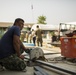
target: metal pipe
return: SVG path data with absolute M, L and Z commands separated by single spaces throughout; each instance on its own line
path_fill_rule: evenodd
M 56 69 L 64 72 L 67 73 L 74 75 L 76 75 L 76 72 L 74 71 L 69 70 L 65 68 L 65 69 L 61 67 L 54 64 L 43 61 L 39 60 L 35 60 L 35 63 L 39 63 L 39 64 L 43 65 Z M 25 59 L 29 59 L 27 60 L 31 61 L 29 57 L 25 57 Z
M 45 62 L 40 60 L 37 60 L 34 62 L 39 63 L 46 66 L 59 70 L 73 75 L 76 75 L 76 72 L 66 69 L 60 67 L 56 65 L 54 65 L 50 63 Z
M 44 55 L 48 55 L 55 54 L 61 54 L 59 53 L 44 53 Z

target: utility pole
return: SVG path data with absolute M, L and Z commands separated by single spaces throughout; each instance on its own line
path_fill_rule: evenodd
M 32 21 L 34 24 L 34 17 L 33 8 L 33 4 L 31 4 L 32 16 Z

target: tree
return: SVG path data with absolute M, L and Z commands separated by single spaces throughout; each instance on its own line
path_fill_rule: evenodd
M 44 15 L 40 16 L 39 16 L 37 20 L 38 22 L 36 23 L 41 24 L 47 24 L 45 23 L 46 19 L 46 16 L 42 16 Z

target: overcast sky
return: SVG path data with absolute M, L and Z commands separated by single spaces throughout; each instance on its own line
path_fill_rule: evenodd
M 26 23 L 34 23 L 32 22 L 36 23 L 37 21 L 38 16 L 44 15 L 45 17 L 46 15 L 46 23 L 49 24 L 58 24 L 64 22 L 72 22 L 76 21 L 76 0 L 0 0 L 0 22 L 14 22 L 15 18 L 18 18 L 19 17 L 24 19 Z M 33 9 L 32 10 L 31 5 L 33 5 Z

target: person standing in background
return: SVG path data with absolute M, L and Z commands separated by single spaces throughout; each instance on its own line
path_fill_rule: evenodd
M 20 37 L 20 38 L 22 42 L 24 42 L 25 36 L 25 35 L 22 31 Z
M 36 37 L 34 29 L 32 29 L 32 37 L 34 45 L 35 47 L 36 45 Z
M 32 33 L 30 31 L 29 36 L 29 43 L 32 43 Z
M 40 44 L 41 48 L 43 46 L 42 43 L 43 43 L 42 36 L 43 32 L 42 31 L 37 24 L 36 28 L 37 28 L 35 33 L 36 35 L 36 39 L 38 47 Z
M 28 43 L 29 33 L 27 31 L 25 37 L 26 39 L 27 44 Z

